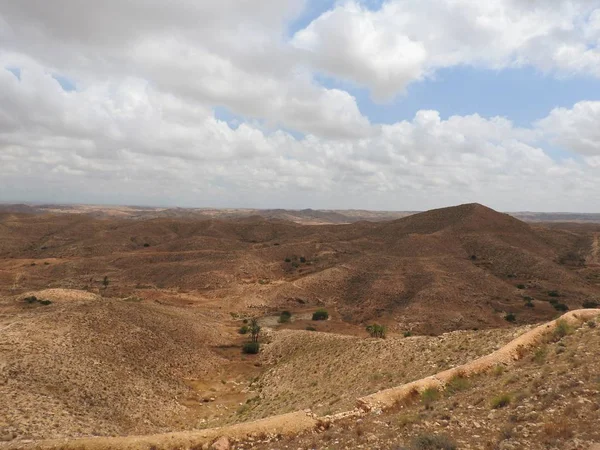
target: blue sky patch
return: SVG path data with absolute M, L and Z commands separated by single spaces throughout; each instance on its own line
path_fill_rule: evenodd
M 65 76 L 57 74 L 52 74 L 53 78 L 60 84 L 63 90 L 67 92 L 76 91 L 76 86 L 74 82 L 74 81 Z

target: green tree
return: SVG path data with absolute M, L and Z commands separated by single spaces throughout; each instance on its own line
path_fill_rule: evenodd
M 103 282 L 102 283 L 104 287 L 104 290 L 106 290 L 110 282 L 108 278 L 108 276 L 104 276 Z
M 256 318 L 252 318 L 250 322 L 249 329 L 251 336 L 251 340 L 253 343 L 257 343 L 259 341 L 259 337 L 261 329 L 260 324 L 259 326 L 258 321 Z

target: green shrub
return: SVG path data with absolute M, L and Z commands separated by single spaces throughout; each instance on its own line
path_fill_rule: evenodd
M 380 338 L 385 338 L 386 336 L 386 327 L 381 325 L 375 324 L 373 324 L 366 327 L 366 331 L 370 334 L 371 337 Z
M 554 308 L 559 311 L 568 311 L 569 309 L 569 308 L 566 304 L 560 303 L 553 303 Z
M 509 405 L 510 404 L 512 399 L 510 395 L 508 394 L 501 394 L 491 399 L 490 405 L 493 409 L 497 409 L 502 408 Z
M 504 318 L 505 320 L 512 323 L 516 322 L 516 315 L 513 313 L 509 313 L 504 316 Z
M 457 444 L 445 435 L 427 434 L 421 434 L 412 441 L 411 450 L 455 450 L 458 448 Z
M 148 243 L 144 243 L 143 246 L 147 248 L 148 247 L 150 247 L 150 244 Z
M 412 336 L 412 332 L 410 331 L 405 331 L 403 335 L 405 336 L 403 337 L 410 337 Z
M 324 320 L 328 320 L 329 316 L 328 312 L 327 311 L 323 309 L 319 309 L 313 313 L 312 318 L 313 321 Z
M 53 303 L 49 300 L 38 300 L 38 302 L 42 305 L 46 306 L 51 304 Z
M 591 320 L 587 322 L 588 327 L 591 328 L 596 328 L 596 326 L 597 326 L 595 321 Z
M 526 307 L 533 308 L 535 306 L 531 300 L 527 300 L 525 304 Z
M 553 332 L 553 335 L 556 340 L 559 340 L 564 337 L 573 333 L 573 328 L 566 320 L 562 319 L 557 321 L 556 326 Z
M 248 354 L 258 354 L 260 349 L 260 344 L 257 342 L 248 342 L 243 345 L 242 349 L 243 353 Z
M 300 257 L 300 262 L 302 263 L 306 263 L 306 258 L 303 256 Z
M 286 263 L 290 263 L 291 261 L 291 259 L 289 258 L 285 258 L 285 260 L 284 260 Z
M 523 284 L 518 284 L 516 287 L 519 289 L 524 290 L 522 289 L 526 289 L 526 286 Z
M 547 295 L 550 297 L 559 297 L 560 295 L 558 291 L 554 290 L 550 291 L 548 291 Z
M 305 329 L 308 331 L 317 331 L 317 329 L 315 327 L 311 326 L 307 326 Z
M 245 325 L 239 329 L 239 334 L 245 335 L 246 334 L 249 332 L 249 327 Z
M 533 357 L 534 361 L 539 364 L 543 363 L 545 361 L 547 354 L 547 350 L 545 347 L 541 347 L 536 350 Z
M 600 306 L 600 305 L 598 302 L 594 301 L 585 301 L 583 304 L 583 308 L 592 309 L 594 309 Z
M 420 396 L 421 400 L 424 404 L 429 405 L 435 401 L 440 397 L 440 393 L 438 389 L 436 388 L 428 388 L 423 391 L 422 391 Z
M 287 311 L 283 311 L 280 315 L 278 321 L 280 323 L 286 323 L 290 322 L 292 316 L 291 312 Z
M 467 390 L 470 386 L 469 380 L 463 375 L 459 374 L 449 380 L 446 386 L 446 391 L 451 394 L 462 391 Z

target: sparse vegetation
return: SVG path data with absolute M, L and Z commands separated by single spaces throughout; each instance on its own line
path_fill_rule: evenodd
M 516 316 L 515 314 L 511 312 L 512 313 L 507 313 L 504 317 L 505 320 L 512 323 L 516 322 Z
M 317 329 L 315 327 L 311 326 L 307 326 L 305 329 L 308 331 L 317 331 Z
M 428 388 L 421 392 L 420 397 L 422 402 L 428 407 L 435 401 L 440 398 L 440 393 L 438 389 L 436 388 Z
M 553 303 L 554 308 L 559 311 L 565 312 L 569 310 L 569 308 L 566 304 L 555 302 L 557 303 Z
M 421 434 L 412 441 L 411 450 L 455 450 L 458 448 L 457 444 L 445 435 L 429 434 Z
M 411 337 L 413 335 L 411 331 L 405 331 L 403 334 L 403 335 L 406 339 L 406 337 Z
M 599 303 L 595 301 L 590 300 L 583 302 L 583 308 L 590 309 L 594 309 L 599 307 L 600 305 L 600 303 Z
M 534 354 L 533 358 L 536 363 L 540 364 L 544 362 L 545 362 L 547 354 L 547 349 L 544 347 L 539 347 L 534 353 Z
M 318 309 L 320 310 L 315 311 L 312 316 L 312 320 L 315 321 L 328 320 L 329 316 L 329 314 L 326 310 L 322 309 Z
M 246 335 L 249 331 L 249 327 L 245 325 L 244 325 L 238 329 L 239 334 Z
M 292 315 L 290 311 L 282 311 L 278 319 L 278 322 L 281 323 L 289 323 L 291 320 Z
M 372 324 L 367 326 L 366 329 L 370 336 L 376 338 L 385 338 L 386 336 L 386 327 L 381 325 L 376 324 Z
M 260 349 L 260 344 L 257 342 L 248 342 L 243 345 L 242 349 L 243 353 L 248 354 L 258 354 Z
M 446 385 L 446 390 L 449 394 L 453 394 L 462 391 L 467 390 L 470 386 L 469 380 L 462 374 L 458 374 L 451 379 Z
M 507 406 L 511 403 L 512 399 L 510 395 L 505 393 L 503 393 L 492 398 L 491 402 L 490 400 L 490 405 L 493 409 L 497 409 L 502 408 Z
M 573 326 L 570 325 L 566 320 L 562 319 L 561 319 L 557 321 L 556 326 L 553 332 L 553 337 L 557 340 L 559 340 L 568 335 L 572 334 L 574 330 Z
M 251 335 L 251 339 L 252 343 L 258 343 L 260 333 L 261 329 L 260 324 L 259 326 L 258 321 L 256 318 L 252 318 L 250 322 L 249 329 Z

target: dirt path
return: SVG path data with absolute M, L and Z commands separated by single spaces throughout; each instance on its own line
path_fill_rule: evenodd
M 210 444 L 223 436 L 231 440 L 244 440 L 257 435 L 292 435 L 314 429 L 324 424 L 331 423 L 351 417 L 355 417 L 392 407 L 415 392 L 420 392 L 431 387 L 443 389 L 446 383 L 456 375 L 469 376 L 485 372 L 501 364 L 507 366 L 524 357 L 527 351 L 539 344 L 546 335 L 554 330 L 560 319 L 572 324 L 580 324 L 600 315 L 600 309 L 588 309 L 568 312 L 558 319 L 539 326 L 518 337 L 497 351 L 465 364 L 413 382 L 357 399 L 357 408 L 331 416 L 317 417 L 308 410 L 274 416 L 256 421 L 218 428 L 196 431 L 158 434 L 154 435 L 106 438 L 102 437 L 96 438 L 52 440 L 27 443 L 21 442 L 6 444 L 0 444 L 0 448 L 12 449 L 89 449 L 100 450 L 116 448 L 134 450 L 140 450 L 150 448 L 164 449 L 185 448 L 209 448 Z
M 591 247 L 591 251 L 590 255 L 588 259 L 588 264 L 599 265 L 600 265 L 600 233 L 595 233 L 593 239 L 593 241 Z

